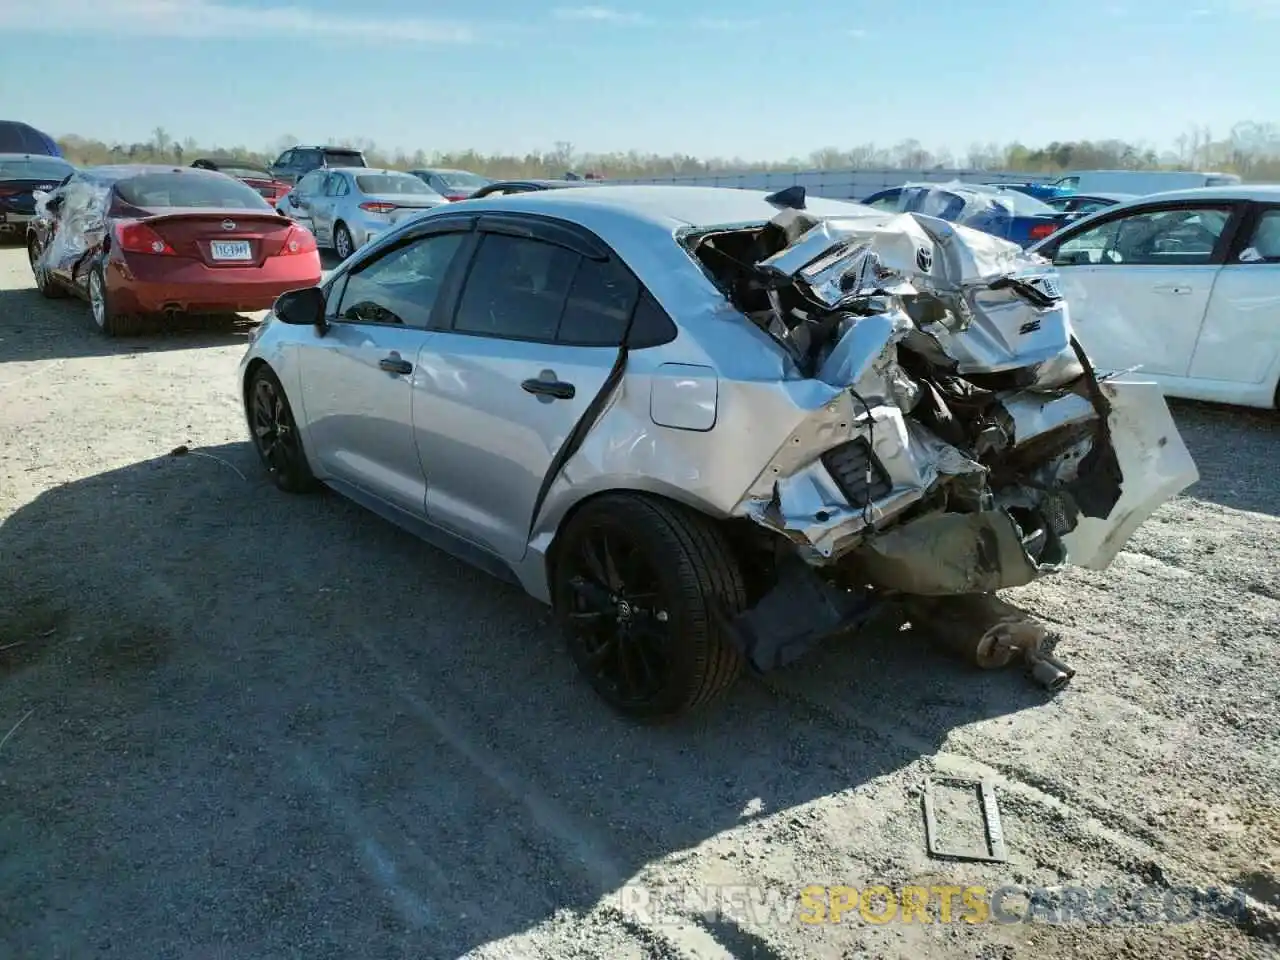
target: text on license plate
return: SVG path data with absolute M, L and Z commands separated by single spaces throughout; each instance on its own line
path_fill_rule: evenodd
M 212 258 L 216 260 L 248 260 L 253 258 L 249 241 L 212 241 L 211 246 Z

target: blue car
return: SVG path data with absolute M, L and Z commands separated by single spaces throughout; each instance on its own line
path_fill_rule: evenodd
M 921 213 L 966 226 L 1006 239 L 1025 248 L 1048 237 L 1073 219 L 1070 214 L 1056 210 L 1041 201 L 1017 190 L 985 184 L 944 183 L 913 183 L 881 191 L 864 198 L 863 204 L 887 211 Z
M 44 155 L 59 158 L 63 156 L 55 139 L 42 131 L 20 121 L 0 120 L 0 153 Z
M 1049 202 L 1071 196 L 1075 191 L 1071 188 L 1049 183 L 1027 182 L 992 182 L 984 185 L 995 188 L 1006 188 L 1020 192 L 1039 200 Z

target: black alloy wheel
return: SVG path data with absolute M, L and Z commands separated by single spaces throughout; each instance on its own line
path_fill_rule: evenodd
M 247 392 L 249 421 L 254 444 L 259 456 L 276 486 L 285 492 L 296 493 L 307 492 L 315 487 L 315 480 L 307 460 L 293 415 L 282 385 L 271 369 L 263 363 L 252 375 Z
M 554 602 L 575 663 L 604 701 L 623 716 L 649 722 L 669 721 L 720 696 L 741 673 L 742 656 L 722 630 L 716 611 L 730 615 L 745 606 L 743 579 L 733 553 L 719 530 L 706 518 L 677 505 L 639 495 L 611 493 L 587 504 L 572 518 L 557 549 Z

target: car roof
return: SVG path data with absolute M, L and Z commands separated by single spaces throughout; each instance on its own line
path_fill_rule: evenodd
M 549 215 L 592 227 L 599 225 L 619 227 L 627 223 L 648 225 L 668 232 L 683 227 L 709 227 L 733 224 L 765 223 L 783 209 L 765 200 L 773 192 L 709 186 L 602 184 L 596 181 L 594 190 L 545 190 L 459 201 L 476 208 Z M 805 210 L 821 216 L 883 214 L 854 201 L 807 197 Z
M 292 150 L 313 150 L 330 151 L 348 153 L 363 153 L 359 148 L 330 145 L 310 144 L 298 144 L 287 149 Z
M 212 156 L 208 157 L 198 157 L 192 161 L 192 166 L 197 163 L 212 163 L 218 166 L 236 166 L 248 169 L 266 169 L 265 165 L 253 160 L 247 160 L 226 156 Z
M 456 168 L 422 167 L 416 167 L 409 171 L 411 173 L 428 173 L 445 174 L 454 173 L 467 174 L 475 176 L 484 176 L 480 174 L 477 174 L 473 171 Z
M 1224 185 L 1189 188 L 1148 194 L 1134 195 L 1130 202 L 1174 201 L 1179 200 L 1207 200 L 1280 202 L 1280 184 L 1230 184 Z
M 1067 194 L 1061 197 L 1055 198 L 1055 202 L 1079 199 L 1096 199 L 1113 200 L 1117 202 L 1124 202 L 1138 197 L 1140 194 L 1094 191 L 1088 191 L 1079 193 Z
M 37 153 L 28 153 L 0 152 L 0 160 L 42 160 L 58 162 L 71 167 L 73 165 L 63 157 Z
M 116 181 L 143 175 L 167 173 L 198 177 L 225 176 L 217 172 L 194 167 L 157 164 L 140 164 L 110 164 L 82 168 L 77 172 L 89 179 L 105 181 Z
M 368 175 L 393 175 L 412 176 L 410 172 L 386 168 L 379 168 L 355 166 L 332 166 L 325 168 L 319 168 L 331 173 L 337 172 L 363 176 Z

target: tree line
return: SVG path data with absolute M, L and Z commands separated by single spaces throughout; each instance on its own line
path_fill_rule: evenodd
M 385 150 L 366 138 L 335 138 L 329 143 L 363 150 L 371 166 L 404 169 L 431 167 L 465 169 L 494 178 L 561 177 L 567 172 L 594 173 L 610 179 L 691 175 L 720 172 L 757 172 L 832 169 L 963 169 L 1019 172 L 1051 175 L 1074 169 L 1189 169 L 1237 173 L 1248 181 L 1280 181 L 1280 124 L 1243 122 L 1235 124 L 1223 137 L 1215 138 L 1208 127 L 1194 127 L 1163 149 L 1116 140 L 1090 141 L 1055 141 L 1037 148 L 1023 144 L 976 143 L 963 153 L 930 149 L 915 139 L 884 147 L 869 143 L 848 148 L 830 147 L 781 161 L 761 161 L 737 157 L 701 158 L 682 154 L 662 155 L 637 151 L 606 153 L 579 152 L 571 142 L 556 142 L 550 150 L 522 154 L 484 154 L 474 151 Z M 227 156 L 268 164 L 299 140 L 287 134 L 260 151 L 239 145 L 203 144 L 191 137 L 180 140 L 159 126 L 146 143 L 111 143 L 72 134 L 57 139 L 69 161 L 81 165 L 127 162 L 184 164 L 202 156 Z

